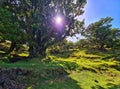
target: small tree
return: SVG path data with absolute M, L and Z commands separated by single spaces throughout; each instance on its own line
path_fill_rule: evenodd
M 110 43 L 110 45 L 113 40 L 110 41 L 111 37 L 115 37 L 110 35 L 114 33 L 110 33 L 112 32 L 111 28 L 112 24 L 111 26 L 111 21 L 114 20 L 110 17 L 105 17 L 107 18 L 103 18 L 96 22 L 89 25 L 86 30 L 85 34 L 84 34 L 88 40 L 98 46 L 99 49 L 103 51 L 105 50 L 104 46 L 109 44 L 107 44 L 108 40 Z
M 113 49 L 118 49 L 120 45 L 120 29 L 116 28 L 112 28 L 110 31 L 109 38 L 107 40 L 107 46 L 112 49 L 115 50 Z

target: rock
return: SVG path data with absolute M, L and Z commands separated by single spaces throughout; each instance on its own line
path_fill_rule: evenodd
M 28 71 L 20 69 L 15 69 L 11 68 L 13 69 L 0 69 L 0 89 L 26 89 L 26 85 L 19 82 L 18 79 L 20 72 L 22 77 L 23 76 L 28 72 Z

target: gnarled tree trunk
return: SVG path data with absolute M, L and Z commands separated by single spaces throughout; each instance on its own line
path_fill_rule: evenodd
M 9 54 L 13 51 L 16 46 L 16 42 L 12 41 L 11 40 L 11 44 L 9 50 L 4 54 Z

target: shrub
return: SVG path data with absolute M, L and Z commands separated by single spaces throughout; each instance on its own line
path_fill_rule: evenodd
M 63 65 L 65 69 L 71 70 L 75 70 L 80 66 L 74 62 L 72 62 L 66 61 L 68 62 L 64 62 Z

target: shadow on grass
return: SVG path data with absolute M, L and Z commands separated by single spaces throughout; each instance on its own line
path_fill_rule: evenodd
M 82 89 L 77 83 L 76 81 L 68 77 L 69 78 L 60 78 L 52 79 L 48 79 L 44 80 L 46 79 L 40 81 L 39 83 L 41 84 L 38 85 L 34 85 L 36 86 L 32 88 L 37 89 Z
M 91 89 L 106 89 L 101 86 L 97 85 L 96 85 L 96 86 L 91 87 Z
M 86 54 L 91 54 L 101 56 L 103 60 L 107 60 L 113 58 L 118 61 L 120 61 L 120 55 L 119 51 L 111 51 L 113 50 L 106 51 L 102 51 L 95 49 L 88 49 L 86 52 Z
M 17 76 L 17 78 L 16 79 L 23 83 L 27 84 L 27 88 L 25 89 L 83 89 L 76 83 L 78 83 L 77 81 L 69 77 L 69 73 L 60 65 L 58 64 L 62 63 L 61 64 L 63 63 L 59 61 L 54 63 L 55 62 L 51 62 L 41 61 L 38 59 L 34 59 L 29 61 L 22 61 L 18 62 L 20 61 L 13 63 L 7 63 L 3 64 L 1 68 L 6 69 L 10 69 L 17 68 L 24 69 L 29 71 L 29 74 L 25 76 Z M 74 63 L 69 63 L 65 62 L 64 65 L 65 66 L 71 70 L 72 69 L 74 69 L 73 64 Z
M 120 89 L 120 84 L 118 85 L 110 83 L 107 84 L 107 88 L 108 89 Z M 106 89 L 106 88 L 105 88 L 101 86 L 97 85 L 90 88 L 95 89 Z
M 86 54 L 91 54 L 101 56 L 105 56 L 107 54 L 111 54 L 107 51 L 101 51 L 97 49 L 87 49 L 86 52 Z
M 70 50 L 61 52 L 53 53 L 51 54 L 55 56 L 58 57 L 63 58 L 67 58 L 73 53 L 77 51 L 78 50 Z
M 69 73 L 64 69 L 66 68 L 64 68 L 59 65 L 56 64 L 61 62 L 56 62 L 54 66 L 55 67 L 49 68 L 43 68 L 39 70 L 33 70 L 29 76 L 24 79 L 26 81 L 27 79 L 27 83 L 29 86 L 33 85 L 32 89 L 83 89 L 79 86 L 81 85 L 76 84 L 79 83 L 75 80 L 69 77 Z M 66 63 L 63 65 L 67 65 Z
M 120 83 L 119 85 L 110 83 L 107 84 L 108 88 L 109 89 L 120 89 Z

